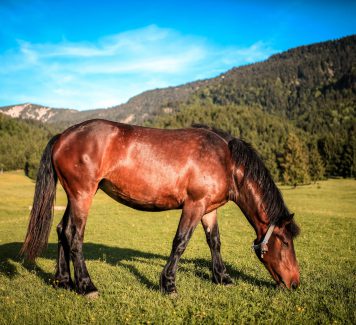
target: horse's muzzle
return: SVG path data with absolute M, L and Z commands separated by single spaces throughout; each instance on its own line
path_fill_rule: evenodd
M 290 288 L 294 290 L 298 288 L 299 284 L 298 282 L 294 281 L 291 283 L 291 287 Z

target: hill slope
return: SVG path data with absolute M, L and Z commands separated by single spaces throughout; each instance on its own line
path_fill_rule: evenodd
M 296 122 L 297 126 L 309 132 L 316 133 L 327 128 L 331 130 L 346 122 L 350 117 L 355 116 L 356 100 L 356 35 L 342 39 L 300 47 L 275 55 L 263 62 L 233 69 L 221 76 L 219 80 L 215 79 L 205 88 L 197 92 L 197 96 L 201 99 L 209 98 L 213 103 L 221 105 L 232 104 L 251 106 L 257 106 L 267 112 L 275 114 Z
M 141 124 L 148 120 L 152 120 L 157 116 L 165 113 L 170 114 L 178 110 L 182 104 L 191 101 L 192 97 L 203 99 L 209 98 L 215 105 L 233 104 L 259 107 L 265 111 L 282 116 L 297 122 L 297 126 L 312 132 L 318 132 L 327 120 L 327 127 L 332 130 L 335 124 L 342 124 L 350 115 L 354 115 L 356 103 L 356 34 L 339 40 L 331 41 L 299 47 L 273 56 L 266 61 L 241 67 L 235 68 L 215 78 L 189 83 L 181 86 L 147 91 L 130 99 L 127 103 L 110 108 L 85 111 L 55 109 L 33 104 L 25 104 L 0 108 L 2 112 L 14 117 L 29 118 L 51 123 L 73 124 L 83 120 L 100 117 L 130 123 Z M 324 109 L 326 101 L 328 109 Z
M 0 107 L 0 112 L 12 117 L 27 119 L 32 119 L 47 123 L 58 124 L 64 127 L 89 119 L 98 118 L 108 119 L 126 123 L 143 124 L 146 120 L 150 120 L 163 113 L 169 113 L 178 108 L 179 103 L 187 101 L 191 95 L 203 85 L 207 84 L 208 81 L 197 81 L 199 82 L 190 83 L 177 87 L 172 87 L 147 91 L 131 98 L 127 103 L 104 109 L 97 109 L 84 111 L 80 111 L 73 109 L 64 109 L 52 108 L 35 104 L 27 103 L 10 106 Z

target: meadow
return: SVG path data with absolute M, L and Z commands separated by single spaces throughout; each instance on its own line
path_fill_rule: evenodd
M 0 324 L 148 324 L 186 324 L 281 323 L 295 324 L 308 323 L 356 323 L 356 239 L 356 181 L 349 179 L 333 179 L 295 188 L 280 186 L 286 202 L 302 230 L 301 235 L 294 241 L 301 272 L 301 287 L 295 291 L 276 289 L 272 279 L 266 270 L 251 251 L 250 246 L 255 237 L 253 230 L 237 207 L 232 202 L 218 210 L 222 245 L 222 255 L 230 274 L 236 282 L 231 288 L 211 283 L 210 265 L 211 261 L 202 226 L 197 228 L 180 263 L 177 278 L 178 298 L 172 299 L 159 292 L 159 276 L 170 252 L 171 244 L 179 219 L 180 211 L 153 213 L 140 212 L 116 203 L 102 192 L 98 192 L 91 210 L 86 230 L 84 252 L 92 279 L 100 291 L 100 297 L 95 300 L 89 300 L 72 292 L 54 289 L 51 285 L 54 272 L 57 246 L 55 227 L 64 212 L 56 210 L 48 248 L 35 264 L 24 262 L 18 255 L 27 228 L 29 211 L 34 191 L 34 183 L 20 172 L 7 172 L 0 175 Z M 56 206 L 65 206 L 66 200 L 62 189 L 58 185 Z

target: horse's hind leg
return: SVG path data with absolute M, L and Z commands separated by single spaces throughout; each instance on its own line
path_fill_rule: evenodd
M 213 282 L 225 285 L 229 285 L 233 283 L 231 277 L 227 274 L 226 269 L 221 257 L 220 248 L 221 246 L 219 230 L 217 220 L 217 210 L 213 210 L 213 211 L 209 213 L 204 215 L 202 219 L 202 223 L 205 233 L 207 242 L 209 246 L 211 252 L 212 260 L 212 268 Z
M 160 281 L 161 292 L 169 294 L 176 294 L 175 278 L 179 259 L 183 253 L 186 248 L 195 228 L 199 222 L 201 218 L 204 213 L 204 206 L 200 203 L 186 203 L 183 209 L 181 217 L 177 231 L 175 237 L 173 241 L 171 253 L 168 261 L 163 270 L 161 274 Z
M 80 294 L 90 297 L 94 297 L 98 295 L 98 292 L 91 280 L 84 260 L 83 249 L 84 232 L 89 210 L 95 191 L 92 193 L 84 195 L 85 199 L 74 198 L 70 198 L 70 208 L 68 225 L 65 231 L 65 234 L 69 244 L 70 256 L 73 263 L 76 291 Z
M 69 215 L 70 209 L 68 204 L 63 217 L 61 221 L 57 227 L 58 241 L 58 251 L 57 264 L 54 285 L 56 287 L 67 289 L 73 289 L 74 285 L 71 279 L 70 272 L 70 253 L 69 244 L 65 235 L 65 231 L 68 225 L 69 219 Z

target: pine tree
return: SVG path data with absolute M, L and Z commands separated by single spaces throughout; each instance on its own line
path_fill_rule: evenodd
M 296 134 L 290 133 L 284 146 L 284 150 L 280 165 L 282 170 L 282 179 L 284 184 L 293 185 L 306 184 L 310 182 L 308 158 L 308 154 L 305 148 Z
M 345 177 L 349 177 L 353 176 L 353 163 L 354 155 L 353 150 L 352 143 L 346 143 L 342 146 L 341 157 L 339 164 L 339 172 L 341 176 Z
M 324 178 L 325 172 L 325 167 L 317 148 L 315 144 L 313 145 L 312 145 L 309 151 L 309 173 L 312 181 L 315 182 Z

